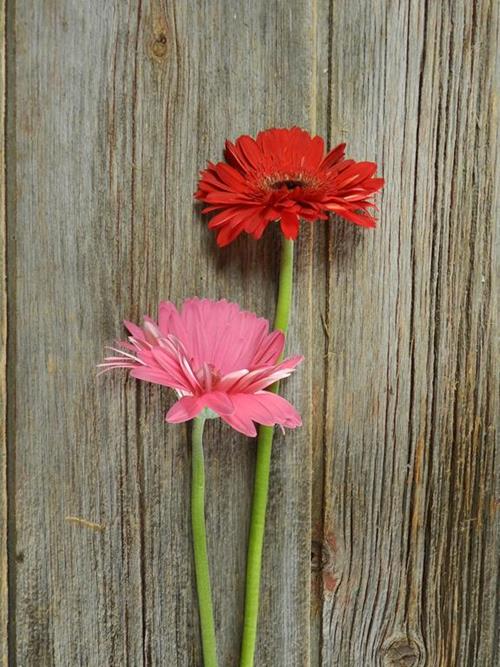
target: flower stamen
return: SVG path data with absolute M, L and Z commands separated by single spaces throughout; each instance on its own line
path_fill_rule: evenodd
M 273 189 L 278 190 L 282 188 L 285 188 L 289 190 L 292 190 L 296 188 L 302 188 L 306 185 L 302 181 L 296 180 L 282 180 L 273 183 L 269 186 Z

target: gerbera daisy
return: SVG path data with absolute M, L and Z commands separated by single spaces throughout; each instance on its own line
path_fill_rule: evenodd
M 177 392 L 179 399 L 166 414 L 166 422 L 177 423 L 192 419 L 201 413 L 218 415 L 236 430 L 249 436 L 256 436 L 255 423 L 271 426 L 276 424 L 292 428 L 302 425 L 300 416 L 290 403 L 276 394 L 266 390 L 277 381 L 290 375 L 302 360 L 299 355 L 278 363 L 286 339 L 281 331 L 269 332 L 269 322 L 252 313 L 240 310 L 238 305 L 225 300 L 215 301 L 193 298 L 186 301 L 179 313 L 173 304 L 165 301 L 159 304 L 158 324 L 146 316 L 142 327 L 126 321 L 125 325 L 130 334 L 127 341 L 122 341 L 114 348 L 109 348 L 116 354 L 107 357 L 99 366 L 104 370 L 127 368 L 132 377 L 172 388 Z
M 345 158 L 345 144 L 341 144 L 326 154 L 323 139 L 296 127 L 289 129 L 270 129 L 259 133 L 255 139 L 247 135 L 240 136 L 234 144 L 226 140 L 225 151 L 226 162 L 212 163 L 202 172 L 195 197 L 205 203 L 204 213 L 218 212 L 210 219 L 209 228 L 217 230 L 217 242 L 219 246 L 226 246 L 244 231 L 259 239 L 272 221 L 279 221 L 284 236 L 289 239 L 297 238 L 300 218 L 309 221 L 328 218 L 328 213 L 332 212 L 358 225 L 374 228 L 376 222 L 369 209 L 375 207 L 369 198 L 384 185 L 384 179 L 373 177 L 378 167 L 374 162 L 358 162 Z

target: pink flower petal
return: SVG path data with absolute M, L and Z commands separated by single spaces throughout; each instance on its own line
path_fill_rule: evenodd
M 279 358 L 283 351 L 285 342 L 285 335 L 280 331 L 274 331 L 266 337 L 252 361 L 251 366 L 254 367 L 275 364 Z
M 164 370 L 158 368 L 146 367 L 135 367 L 130 372 L 130 376 L 136 379 L 149 382 L 154 384 L 158 384 L 173 389 L 177 389 L 182 391 L 186 391 L 188 390 L 185 383 L 182 378 L 179 378 L 171 374 L 167 374 Z
M 249 374 L 249 369 L 242 369 L 228 374 L 222 377 L 217 386 L 220 391 L 230 392 L 236 383 L 241 379 Z
M 250 397 L 258 400 L 260 404 L 264 406 L 271 411 L 275 419 L 275 423 L 290 428 L 295 428 L 302 425 L 302 420 L 300 415 L 296 409 L 285 399 L 281 396 L 267 391 L 263 391 Z
M 239 432 L 250 437 L 255 437 L 257 434 L 256 428 L 252 420 L 248 418 L 243 417 L 236 413 L 231 414 L 233 415 L 224 415 L 220 417 L 233 428 Z
M 164 348 L 156 347 L 150 351 L 157 366 L 164 371 L 165 375 L 175 381 L 180 388 L 190 393 L 194 393 L 198 391 L 200 387 L 189 365 L 184 362 L 184 358 L 170 354 Z
M 130 333 L 136 340 L 141 341 L 146 341 L 145 333 L 142 328 L 131 322 L 126 320 L 124 320 L 123 324 Z
M 202 399 L 204 403 L 204 405 L 221 416 L 231 415 L 235 410 L 233 402 L 228 394 L 218 391 L 214 391 L 203 395 Z
M 165 420 L 170 423 L 181 423 L 192 419 L 198 415 L 203 409 L 203 403 L 198 397 L 188 396 L 180 399 L 171 407 L 166 416 Z
M 301 418 L 299 414 L 287 400 L 280 396 L 271 392 L 262 391 L 256 394 L 240 394 L 233 396 L 233 402 L 235 406 L 235 411 L 234 415 L 245 421 L 251 420 L 261 424 L 270 426 L 277 424 L 291 428 L 294 428 L 301 425 Z
M 288 377 L 294 370 L 297 365 L 303 360 L 303 356 L 298 356 L 287 359 L 279 365 L 257 369 L 244 377 L 232 387 L 234 392 L 254 393 L 272 385 L 277 381 Z
M 253 421 L 263 425 L 272 426 L 276 423 L 276 419 L 270 406 L 266 405 L 266 401 L 261 399 L 255 395 L 251 394 L 238 394 L 233 397 L 233 401 L 235 408 L 235 414 L 241 418 Z

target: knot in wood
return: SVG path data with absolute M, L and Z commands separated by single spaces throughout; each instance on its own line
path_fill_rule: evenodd
M 319 572 L 322 568 L 322 556 L 323 558 L 322 551 L 323 553 L 322 543 L 318 540 L 313 540 L 311 544 L 311 572 Z
M 311 573 L 321 573 L 323 584 L 323 592 L 325 596 L 331 595 L 336 589 L 339 583 L 340 575 L 336 554 L 337 547 L 335 538 L 332 532 L 328 532 L 325 536 L 324 541 L 314 540 L 311 543 Z
M 417 667 L 420 663 L 421 653 L 420 648 L 416 641 L 407 637 L 402 637 L 393 640 L 386 644 L 382 650 L 382 664 L 386 667 Z
M 151 45 L 151 49 L 152 53 L 155 57 L 160 59 L 166 56 L 167 50 L 167 36 L 165 32 L 161 31 L 155 35 Z
M 166 20 L 163 16 L 159 16 L 154 19 L 152 27 L 152 36 L 149 45 L 149 52 L 152 58 L 157 61 L 163 61 L 167 55 L 169 48 L 169 43 L 172 39 L 171 32 L 168 24 Z

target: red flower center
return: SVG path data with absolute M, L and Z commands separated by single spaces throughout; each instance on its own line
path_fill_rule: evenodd
M 303 189 L 316 188 L 318 184 L 315 178 L 303 173 L 291 174 L 275 173 L 264 178 L 262 182 L 262 187 L 266 190 L 271 190 L 276 191 L 286 189 L 284 190 L 292 191 L 298 188 Z
M 297 180 L 283 180 L 272 183 L 270 187 L 277 190 L 283 188 L 287 188 L 288 190 L 292 190 L 298 188 L 304 187 L 305 184 L 301 181 Z

